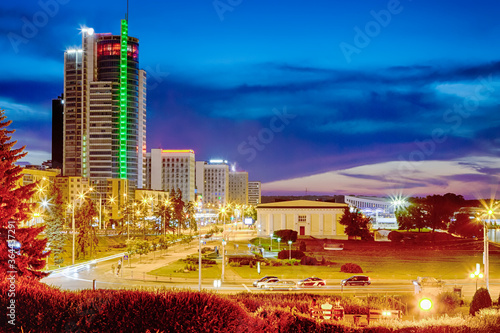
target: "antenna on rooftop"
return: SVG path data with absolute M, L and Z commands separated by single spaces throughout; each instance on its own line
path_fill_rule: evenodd
M 129 7 L 129 0 L 127 0 L 127 9 L 125 18 L 127 21 L 128 23 L 128 19 Z

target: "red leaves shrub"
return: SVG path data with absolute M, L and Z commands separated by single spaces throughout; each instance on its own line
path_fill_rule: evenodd
M 341 266 L 341 272 L 352 273 L 363 273 L 363 272 L 362 268 L 358 265 L 353 263 L 347 263 Z
M 99 290 L 95 291 L 87 290 L 78 292 L 62 291 L 35 281 L 17 280 L 15 300 L 16 304 L 16 328 L 36 332 L 143 332 L 147 330 L 154 332 L 254 332 L 252 325 L 260 325 L 255 319 L 233 300 L 209 293 L 202 293 L 187 291 L 157 291 Z M 0 305 L 5 309 L 10 301 L 8 296 L 9 284 L 6 280 L 0 282 Z M 0 327 L 10 327 L 7 316 L 2 316 Z

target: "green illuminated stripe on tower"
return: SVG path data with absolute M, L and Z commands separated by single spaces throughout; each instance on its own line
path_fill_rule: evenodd
M 128 29 L 128 24 L 127 20 L 121 20 L 121 37 L 120 60 L 120 104 L 119 137 L 120 143 L 119 160 L 120 179 L 127 179 L 127 51 Z

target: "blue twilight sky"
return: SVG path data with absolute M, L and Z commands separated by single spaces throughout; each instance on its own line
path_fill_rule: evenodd
M 129 34 L 140 39 L 140 66 L 148 72 L 147 148 L 194 149 L 198 160 L 223 158 L 235 163 L 237 169 L 248 171 L 250 180 L 262 180 L 264 194 L 303 193 L 385 195 L 397 194 L 418 195 L 453 192 L 470 198 L 495 196 L 499 185 L 500 157 L 500 3 L 496 1 L 432 1 L 428 0 L 374 1 L 225 0 L 143 1 L 130 0 Z M 26 0 L 0 3 L 0 104 L 17 130 L 13 137 L 30 152 L 24 160 L 36 165 L 51 158 L 51 101 L 63 91 L 63 51 L 81 44 L 80 26 L 93 27 L 97 33 L 108 32 L 119 35 L 120 21 L 126 13 L 126 1 Z

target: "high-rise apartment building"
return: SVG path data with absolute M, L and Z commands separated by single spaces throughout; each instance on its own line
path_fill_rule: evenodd
M 229 171 L 228 161 L 222 160 L 211 160 L 208 162 L 196 162 L 196 186 L 198 190 L 198 194 L 202 196 L 202 200 L 204 205 L 210 204 L 214 206 L 225 206 L 228 202 Z
M 172 150 L 152 149 L 151 152 L 146 154 L 146 171 L 145 188 L 160 191 L 168 191 L 180 189 L 182 193 L 183 199 L 186 202 L 195 200 L 195 155 L 193 150 Z
M 230 204 L 247 205 L 248 203 L 248 172 L 244 172 L 230 171 L 229 174 L 228 199 Z
M 98 193 L 106 193 L 107 179 L 115 178 L 128 180 L 129 191 L 142 188 L 145 174 L 146 142 L 146 72 L 139 69 L 139 39 L 128 36 L 128 20 L 121 20 L 121 35 L 113 35 L 109 33 L 95 33 L 92 28 L 81 28 L 82 44 L 81 49 L 68 49 L 64 56 L 64 136 L 63 175 L 89 178 L 92 185 Z
M 256 205 L 261 203 L 261 182 L 259 181 L 249 181 L 248 184 L 248 204 L 252 205 Z

